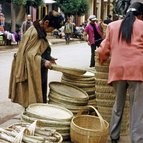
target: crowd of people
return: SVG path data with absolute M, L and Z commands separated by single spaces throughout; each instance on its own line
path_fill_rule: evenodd
M 27 15 L 26 19 L 22 24 L 20 28 L 21 29 L 18 29 L 14 32 L 7 31 L 5 28 L 5 18 L 3 13 L 2 12 L 1 10 L 0 12 L 0 36 L 2 36 L 2 40 L 5 42 L 3 42 L 4 44 L 2 45 L 11 45 L 13 42 L 13 44 L 17 44 L 18 45 L 21 40 L 21 39 L 23 35 L 32 24 L 33 24 L 31 15 Z

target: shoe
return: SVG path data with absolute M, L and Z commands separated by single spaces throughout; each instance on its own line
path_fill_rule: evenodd
M 118 143 L 118 142 L 120 138 L 120 137 L 116 139 L 111 139 L 111 143 Z
M 118 143 L 118 140 L 114 139 L 113 140 L 112 138 L 111 143 Z

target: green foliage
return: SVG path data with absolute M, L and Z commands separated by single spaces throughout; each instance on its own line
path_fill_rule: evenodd
M 39 6 L 43 4 L 43 0 L 26 0 L 26 5 L 31 5 L 35 7 Z
M 76 15 L 80 16 L 85 14 L 88 10 L 89 6 L 87 0 L 57 0 L 57 4 L 66 15 Z
M 81 2 L 78 9 L 77 14 L 79 16 L 81 16 L 88 12 L 89 6 L 88 1 L 86 0 L 81 0 Z
M 17 5 L 26 5 L 26 0 L 11 0 L 11 2 Z
M 22 5 L 35 6 L 35 7 L 39 6 L 43 4 L 43 0 L 0 0 L 2 4 L 3 3 L 6 2 L 11 3 L 11 2 L 17 5 Z

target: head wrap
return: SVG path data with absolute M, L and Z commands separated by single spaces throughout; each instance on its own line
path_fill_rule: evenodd
M 127 13 L 130 12 L 134 12 L 138 14 L 143 14 L 143 4 L 139 2 L 134 2 L 134 4 L 133 2 L 127 11 Z
M 53 28 L 59 29 L 62 25 L 63 27 L 64 18 L 61 14 L 55 11 L 50 11 L 52 12 L 48 12 L 50 13 L 44 17 L 43 20 L 44 21 L 48 20 L 49 22 L 49 26 L 51 27 L 55 27 Z

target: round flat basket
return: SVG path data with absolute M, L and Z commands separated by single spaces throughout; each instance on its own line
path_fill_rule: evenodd
M 51 97 L 50 96 L 49 102 L 53 102 L 57 105 L 64 107 L 65 107 L 69 110 L 74 109 L 81 109 L 85 107 L 87 104 L 88 106 L 88 102 L 86 105 L 83 105 L 79 106 L 81 105 L 77 105 L 71 104 L 63 103 L 60 101 Z
M 88 72 L 88 71 L 82 75 L 72 75 L 64 73 L 63 75 L 66 77 L 70 78 L 68 79 L 73 79 L 86 80 L 94 80 L 94 78 L 95 74 L 91 72 Z
M 67 97 L 59 94 L 51 90 L 50 91 L 48 96 L 50 100 L 50 98 L 52 98 L 56 100 L 61 102 L 62 103 L 68 104 L 79 105 L 87 105 L 88 103 L 88 99 L 87 101 L 83 100 L 83 102 L 81 98 L 81 100 L 76 100 L 73 98 Z
M 86 88 L 90 87 L 91 88 L 95 86 L 95 83 L 91 84 L 92 83 L 83 83 L 79 82 L 79 83 L 73 81 L 73 82 L 65 80 L 62 80 L 63 83 L 65 83 L 76 86 L 77 87 L 82 88 L 86 87 L 84 88 L 88 87 Z
M 86 84 L 95 84 L 95 80 L 81 80 L 77 78 L 73 78 L 73 79 L 67 77 L 63 75 L 61 79 L 62 81 L 73 82 L 77 83 L 81 84 L 79 83 Z
M 80 99 L 87 101 L 89 98 L 87 93 L 83 90 L 75 86 L 59 82 L 50 82 L 49 86 L 50 88 L 51 89 L 57 93 L 58 93 L 65 96 L 73 98 L 76 100 L 82 100 Z
M 33 117 L 38 117 L 38 118 L 51 120 L 58 121 L 70 121 L 73 116 L 72 112 L 65 108 L 57 105 L 47 104 L 40 103 L 37 103 L 29 105 L 27 109 L 26 110 L 27 113 L 33 115 Z
M 21 114 L 22 121 L 30 123 L 32 123 L 37 120 L 38 120 L 37 124 L 42 127 L 53 127 L 51 128 L 55 127 L 58 128 L 56 127 L 61 128 L 65 128 L 70 126 L 70 122 L 68 122 L 64 121 L 66 122 L 61 121 L 63 122 L 59 121 L 61 122 L 57 121 L 44 119 L 41 119 L 34 117 L 26 112 L 23 112 L 22 116 Z
M 87 71 L 92 73 L 95 74 L 96 70 L 95 71 L 95 67 L 91 68 L 87 68 Z
M 88 106 L 96 111 L 94 112 L 99 116 L 88 115 L 84 115 L 80 114 L 83 112 L 78 112 L 77 116 L 73 117 L 72 122 L 71 120 L 70 132 L 71 140 L 72 142 L 81 143 L 106 143 L 107 141 L 108 135 L 109 123 L 102 118 L 102 117 L 97 110 L 92 106 Z
M 76 68 L 64 67 L 59 65 L 53 64 L 52 65 L 51 71 L 52 70 L 58 71 L 72 75 L 82 75 L 87 72 L 86 71 L 86 70 Z

